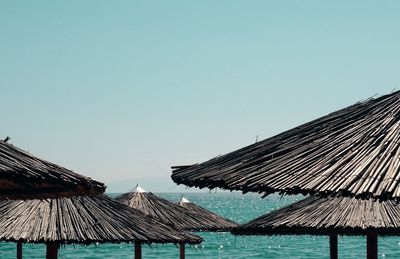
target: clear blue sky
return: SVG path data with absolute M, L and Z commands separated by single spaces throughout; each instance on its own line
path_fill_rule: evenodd
M 376 94 L 384 94 L 400 88 L 400 1 L 394 1 L 173 1 L 43 1 L 0 1 L 0 55 L 1 119 L 0 138 L 10 136 L 12 143 L 34 154 L 101 181 L 109 185 L 109 191 L 126 191 L 139 182 L 147 189 L 155 191 L 177 191 L 177 187 L 169 178 L 171 165 L 199 162 L 253 143 L 258 135 L 263 139 L 295 126 Z

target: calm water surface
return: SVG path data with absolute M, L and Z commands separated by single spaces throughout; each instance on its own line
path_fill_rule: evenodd
M 201 244 L 194 246 L 187 246 L 186 251 L 187 258 L 295 258 L 329 258 L 329 240 L 325 237 L 303 236 L 234 236 L 229 233 L 196 233 L 206 240 Z M 188 193 L 184 195 L 190 200 L 223 216 L 239 223 L 243 223 L 272 210 L 276 209 L 293 202 L 302 199 L 302 196 L 286 196 L 282 198 L 276 195 L 271 195 L 263 199 L 257 194 L 223 193 L 212 193 Z M 71 245 L 65 246 L 60 249 L 59 258 L 77 258 L 81 259 L 98 258 L 133 258 L 133 244 L 100 244 L 91 246 Z M 365 237 L 339 237 L 339 258 L 366 258 Z M 153 245 L 149 246 L 143 245 L 143 258 L 178 258 L 179 254 L 178 248 L 171 244 L 163 245 Z M 379 237 L 379 257 L 384 258 L 400 258 L 400 237 Z M 24 258 L 45 258 L 45 245 L 28 245 L 23 246 Z M 0 246 L 0 258 L 15 258 L 16 252 L 16 244 L 3 242 Z M 160 196 L 175 202 L 180 199 L 182 193 L 161 193 Z

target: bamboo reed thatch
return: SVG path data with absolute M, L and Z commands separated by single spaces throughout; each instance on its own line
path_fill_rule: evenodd
M 190 166 L 173 167 L 172 179 L 177 183 L 190 186 L 214 188 L 218 187 L 230 190 L 240 190 L 244 192 L 255 192 L 267 194 L 274 192 L 293 194 L 307 194 L 323 196 L 334 195 L 347 196 L 361 198 L 400 199 L 400 97 L 400 91 L 390 94 L 360 102 L 267 139 L 202 163 Z
M 223 218 L 204 209 L 201 211 L 194 211 L 159 197 L 150 192 L 145 192 L 137 188 L 136 191 L 123 194 L 115 198 L 118 201 L 128 206 L 136 209 L 161 221 L 180 229 L 194 231 L 228 231 L 237 225 L 237 224 L 229 220 Z
M 233 228 L 237 226 L 238 226 L 238 224 L 228 219 L 223 218 L 220 216 L 200 206 L 195 204 L 184 197 L 182 196 L 181 200 L 178 204 L 182 207 L 185 208 L 188 213 L 192 213 L 196 214 L 201 215 L 202 218 L 206 218 L 211 222 L 215 222 L 213 223 L 218 224 L 219 228 L 214 228 L 214 231 L 225 231 Z
M 92 180 L 91 178 L 80 175 L 60 166 L 38 158 L 12 145 L 0 140 L 0 198 L 11 199 L 49 198 L 66 197 L 78 195 L 91 195 L 103 193 L 106 188 L 103 183 Z
M 115 201 L 104 195 L 95 196 L 78 196 L 69 198 L 49 199 L 35 199 L 22 201 L 18 200 L 6 201 L 0 201 L 0 240 L 17 242 L 16 241 L 39 243 L 49 243 L 68 244 L 72 243 L 87 244 L 97 242 L 102 243 L 106 242 L 115 243 L 136 241 L 142 243 L 183 243 L 196 244 L 201 242 L 203 238 L 176 229 L 136 210 Z
M 400 207 L 396 201 L 388 200 L 383 202 L 345 197 L 331 197 L 321 198 L 313 196 L 297 202 L 259 217 L 247 223 L 241 225 L 231 230 L 234 235 L 262 235 L 291 234 L 302 235 L 306 234 L 315 235 L 366 235 L 369 233 L 374 233 L 380 235 L 400 235 Z

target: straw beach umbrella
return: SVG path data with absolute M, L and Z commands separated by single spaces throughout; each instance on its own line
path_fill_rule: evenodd
M 176 229 L 136 210 L 115 201 L 103 195 L 95 196 L 80 196 L 68 198 L 50 199 L 45 200 L 7 201 L 0 201 L 0 240 L 37 243 L 47 243 L 47 258 L 57 258 L 57 251 L 60 244 L 85 244 L 109 242 L 113 243 L 128 242 L 135 242 L 135 258 L 141 258 L 141 243 L 182 243 L 197 244 L 201 242 L 202 238 Z
M 150 192 L 145 192 L 141 187 L 137 186 L 135 191 L 123 194 L 115 198 L 117 201 L 136 209 L 161 221 L 180 229 L 194 231 L 227 231 L 238 225 L 233 222 L 204 209 L 195 211 L 187 208 L 188 207 L 173 203 L 157 196 Z M 181 258 L 184 258 L 184 245 L 181 243 Z
M 73 172 L 67 169 L 34 156 L 6 142 L 8 138 L 5 140 L 0 140 L 0 199 L 24 199 L 47 198 L 68 197 L 78 195 L 91 195 L 103 193 L 106 187 L 103 183 L 95 181 L 90 178 Z
M 334 194 L 359 198 L 400 199 L 400 91 L 390 94 L 360 102 L 267 139 L 202 163 L 190 166 L 183 166 L 173 167 L 172 179 L 177 183 L 190 186 L 214 188 L 218 187 L 230 190 L 240 190 L 244 192 L 255 192 L 267 194 L 277 192 L 296 194 L 327 195 Z
M 165 199 L 159 197 L 150 192 L 145 192 L 143 188 L 137 186 L 135 190 L 121 195 L 115 198 L 118 201 L 128 206 L 136 209 L 146 214 L 154 217 L 177 228 L 192 231 L 227 231 L 238 225 L 230 220 L 224 218 L 203 208 L 195 210 L 193 210 L 182 204 L 176 204 Z M 198 206 L 191 204 L 199 208 Z
M 344 197 L 328 197 L 324 198 L 310 197 L 292 204 L 259 217 L 251 221 L 231 230 L 234 235 L 240 235 L 330 235 L 330 248 L 331 258 L 337 258 L 337 235 L 367 235 L 367 258 L 377 258 L 377 236 L 382 235 L 386 236 L 391 235 L 400 235 L 400 206 L 395 201 L 389 200 L 382 202 Z
M 200 215 L 199 221 L 204 225 L 200 225 L 197 227 L 197 231 L 212 231 L 217 232 L 228 231 L 238 224 L 228 219 L 223 218 L 220 216 L 200 206 L 193 203 L 186 198 L 182 196 L 182 197 L 178 204 L 185 209 L 185 212 L 191 214 L 196 215 Z M 190 229 L 190 227 L 185 228 L 186 229 L 196 231 L 196 229 Z
M 172 179 L 177 183 L 192 186 L 213 188 L 218 187 L 231 190 L 240 190 L 244 192 L 257 192 L 266 195 L 275 192 L 290 194 L 308 194 L 326 197 L 330 195 L 352 197 L 366 199 L 372 198 L 382 200 L 400 200 L 400 90 L 390 94 L 360 102 L 262 141 L 196 165 L 173 167 Z M 367 246 L 371 249 L 377 248 L 376 243 L 369 242 Z

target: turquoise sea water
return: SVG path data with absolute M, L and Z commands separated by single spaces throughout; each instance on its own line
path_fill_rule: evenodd
M 329 241 L 327 237 L 307 236 L 234 236 L 229 233 L 197 233 L 206 240 L 201 244 L 194 246 L 186 246 L 186 258 L 289 258 L 329 258 Z M 272 210 L 301 199 L 301 196 L 286 196 L 282 198 L 276 195 L 271 195 L 261 200 L 260 195 L 253 194 L 227 193 L 223 192 L 219 193 L 188 193 L 184 195 L 190 200 L 223 216 L 239 223 L 243 223 Z M 100 244 L 91 246 L 71 245 L 65 246 L 60 249 L 59 258 L 134 258 L 133 244 Z M 365 237 L 339 237 L 339 258 L 366 258 Z M 179 258 L 179 249 L 172 244 L 160 245 L 155 244 L 150 246 L 143 245 L 143 258 Z M 379 237 L 379 256 L 383 258 L 400 258 L 400 237 Z M 45 252 L 45 245 L 25 244 L 23 248 L 24 258 L 44 258 Z M 16 244 L 3 242 L 0 246 L 0 258 L 15 258 L 16 252 Z M 180 199 L 182 193 L 161 193 L 160 196 L 175 202 Z

